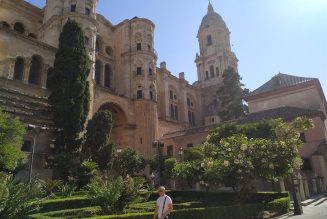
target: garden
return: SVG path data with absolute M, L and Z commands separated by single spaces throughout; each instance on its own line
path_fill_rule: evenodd
M 110 110 L 101 110 L 95 113 L 91 119 L 87 121 L 90 97 L 88 76 L 89 68 L 88 58 L 84 43 L 84 34 L 76 22 L 68 20 L 61 35 L 53 71 L 49 76 L 49 85 L 52 92 L 49 98 L 54 122 L 54 147 L 48 165 L 54 170 L 53 179 L 42 180 L 35 177 L 29 179 L 28 182 L 15 180 L 15 176 L 21 169 L 28 169 L 29 159 L 20 149 L 27 129 L 19 120 L 0 110 L 0 218 L 118 218 L 143 219 L 152 218 L 157 196 L 154 179 L 149 178 L 149 173 L 154 172 L 160 178 L 170 183 L 173 190 L 166 192 L 172 197 L 174 209 L 170 218 L 188 219 L 247 218 L 267 218 L 288 212 L 290 207 L 289 193 L 257 193 L 255 187 L 255 180 L 259 179 L 269 182 L 275 182 L 297 171 L 302 165 L 299 152 L 302 143 L 299 137 L 301 132 L 312 127 L 312 121 L 305 118 L 298 118 L 290 122 L 286 122 L 279 119 L 241 125 L 234 122 L 224 123 L 211 131 L 204 143 L 186 150 L 183 160 L 179 162 L 174 158 L 165 158 L 160 153 L 151 160 L 146 160 L 135 150 L 129 147 L 119 151 L 111 140 L 111 133 L 114 122 Z M 216 191 L 220 187 L 230 188 L 229 192 Z M 201 185 L 207 191 L 194 191 L 194 187 L 198 189 Z M 176 183 L 181 190 L 175 190 Z M 145 171 L 147 166 L 150 172 Z

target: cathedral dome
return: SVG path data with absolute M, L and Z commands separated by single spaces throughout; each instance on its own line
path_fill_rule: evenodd
M 199 30 L 199 32 L 200 32 L 206 28 L 207 28 L 213 25 L 217 25 L 222 26 L 226 28 L 228 28 L 227 27 L 224 21 L 220 15 L 214 11 L 213 6 L 209 3 L 208 10 L 207 14 L 203 17 Z

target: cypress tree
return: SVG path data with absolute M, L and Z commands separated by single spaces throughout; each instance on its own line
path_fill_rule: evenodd
M 229 67 L 229 68 L 225 70 L 222 76 L 223 80 L 222 85 L 218 88 L 217 93 L 218 98 L 220 103 L 220 108 L 218 114 L 223 121 L 240 118 L 240 117 L 244 116 L 246 111 L 247 107 L 243 102 L 244 96 L 248 91 L 248 89 L 243 89 L 244 84 L 241 83 L 241 77 L 233 68 Z
M 84 35 L 82 30 L 78 23 L 72 20 L 68 20 L 64 26 L 59 41 L 59 48 L 56 54 L 55 59 L 53 73 L 49 79 L 49 83 L 52 93 L 49 99 L 54 117 L 54 121 L 56 129 L 56 146 L 57 152 L 76 152 L 79 146 L 79 133 L 83 131 L 89 110 L 90 95 L 88 78 L 89 72 L 89 60 L 84 42 Z

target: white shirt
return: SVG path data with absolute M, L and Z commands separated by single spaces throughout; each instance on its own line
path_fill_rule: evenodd
M 165 195 L 164 196 L 160 196 L 157 200 L 158 212 L 158 218 L 162 218 L 161 217 L 162 212 L 165 213 L 168 209 L 168 205 L 171 204 L 172 204 L 172 200 L 169 196 Z M 162 210 L 165 198 L 166 198 L 165 207 L 164 205 L 164 210 L 162 211 Z

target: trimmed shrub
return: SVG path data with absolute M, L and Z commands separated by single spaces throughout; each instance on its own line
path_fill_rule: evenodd
M 288 198 L 290 197 L 288 192 L 282 192 L 278 193 L 274 192 L 256 192 L 258 193 L 253 193 L 248 201 L 252 203 L 265 203 L 270 202 L 276 199 L 284 198 Z
M 272 213 L 276 213 L 277 215 L 281 215 L 286 213 L 289 212 L 290 208 L 290 198 L 288 197 L 284 197 L 286 198 L 282 198 L 274 200 L 268 203 L 264 206 L 265 210 L 267 210 Z
M 75 197 L 56 199 L 52 199 L 42 202 L 39 212 L 46 212 L 62 210 L 67 209 L 74 209 L 88 207 L 96 205 L 90 201 L 92 200 L 84 196 L 76 196 Z
M 174 211 L 171 215 L 172 218 L 185 219 L 198 219 L 202 218 L 209 219 L 249 219 L 257 216 L 260 209 L 260 205 L 237 205 L 224 207 L 202 208 L 185 209 L 176 211 Z M 94 219 L 118 219 L 122 218 L 129 219 L 151 219 L 153 216 L 153 211 L 148 213 L 133 213 L 122 215 L 113 215 L 107 216 L 91 217 Z

